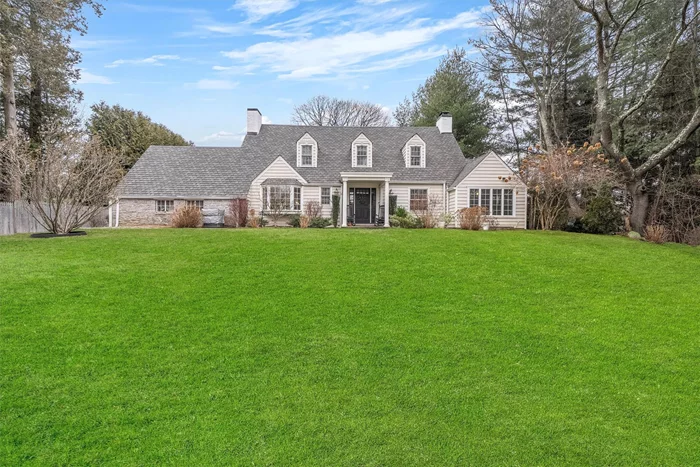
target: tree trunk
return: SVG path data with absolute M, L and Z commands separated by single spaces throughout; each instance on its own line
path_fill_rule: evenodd
M 29 125 L 28 134 L 33 144 L 37 145 L 41 143 L 41 133 L 43 121 L 43 95 L 42 82 L 41 78 L 36 70 L 32 68 L 31 75 L 31 85 L 29 111 Z
M 14 82 L 14 59 L 11 48 L 6 44 L 2 44 L 2 54 L 1 58 L 2 72 L 2 79 L 3 83 L 2 88 L 3 96 L 4 119 L 6 134 L 8 138 L 16 137 L 18 129 L 17 122 L 17 115 Z
M 632 209 L 630 215 L 630 225 L 632 230 L 642 234 L 643 232 L 649 207 L 649 195 L 644 189 L 642 180 L 634 180 L 627 183 L 627 188 L 628 192 L 632 199 Z

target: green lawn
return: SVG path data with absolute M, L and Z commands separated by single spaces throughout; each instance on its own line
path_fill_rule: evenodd
M 0 238 L 0 464 L 239 465 L 562 465 L 687 465 L 700 463 L 700 250 L 678 245 L 659 246 L 620 238 L 559 233 L 384 230 L 162 230 L 92 231 L 87 237 L 40 240 L 21 236 Z

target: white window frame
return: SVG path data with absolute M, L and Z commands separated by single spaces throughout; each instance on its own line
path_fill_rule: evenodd
M 352 143 L 352 167 L 357 168 L 371 168 L 373 163 L 373 147 L 372 143 L 364 134 L 360 134 Z M 358 153 L 358 147 L 362 147 L 360 146 L 365 146 L 367 151 L 366 156 L 366 165 L 359 165 L 357 151 Z
M 293 185 L 266 185 L 261 187 L 261 198 L 264 211 L 269 211 L 271 203 L 271 188 L 278 189 L 289 190 L 289 197 L 286 208 L 280 210 L 283 212 L 300 212 L 302 204 L 302 187 Z
M 155 204 L 156 212 L 161 214 L 168 213 L 174 211 L 174 200 L 156 200 Z M 162 204 L 162 208 L 161 210 L 161 206 Z
M 321 187 L 320 190 L 320 203 L 322 206 L 327 205 L 331 205 L 332 203 L 332 196 L 331 187 Z M 324 194 L 324 190 L 325 190 L 329 191 L 327 196 L 328 202 L 324 204 Z
M 202 209 L 204 208 L 204 201 L 202 200 L 186 200 L 185 203 L 186 206 L 189 207 L 193 206 L 201 210 Z
M 478 190 L 478 202 L 477 206 L 482 206 L 482 198 L 484 191 L 488 190 L 489 195 L 489 205 L 488 214 L 495 217 L 504 218 L 516 217 L 516 193 L 514 188 L 492 187 L 485 188 L 483 187 L 468 187 L 468 207 L 474 207 L 472 204 L 472 190 Z M 501 190 L 501 214 L 493 214 L 493 194 L 494 190 Z M 505 192 L 510 190 L 512 197 L 512 214 L 503 214 L 505 210 Z
M 414 191 L 424 191 L 425 193 L 425 198 L 426 210 L 428 207 L 430 192 L 431 191 L 427 188 L 413 188 L 409 189 L 409 210 L 413 212 L 417 211 L 413 209 L 412 204 L 412 203 L 414 199 Z
M 426 144 L 424 140 L 417 134 L 416 134 L 408 140 L 402 149 L 402 154 L 404 158 L 406 168 L 426 168 Z M 413 147 L 420 147 L 420 165 L 414 165 L 412 159 L 411 153 Z
M 409 167 L 421 167 L 423 164 L 423 146 L 414 144 L 409 146 Z M 419 150 L 417 156 L 413 154 L 414 148 Z M 414 164 L 413 158 L 418 157 L 418 164 Z
M 312 167 L 313 165 L 313 145 L 311 144 L 301 144 L 301 166 L 306 167 Z M 308 154 L 305 154 L 304 151 L 305 148 L 308 148 Z M 308 159 L 308 163 L 304 161 L 307 157 Z
M 356 147 L 356 167 L 368 167 L 369 149 L 368 145 L 364 144 L 357 144 Z M 360 157 L 364 158 L 364 163 L 360 164 Z M 360 154 L 361 148 L 364 152 L 364 154 Z
M 305 133 L 297 142 L 297 167 L 317 167 L 318 151 L 318 145 L 316 141 L 309 133 Z M 303 146 L 311 146 L 311 164 L 303 164 Z

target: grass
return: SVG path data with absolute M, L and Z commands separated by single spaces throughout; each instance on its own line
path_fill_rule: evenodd
M 0 464 L 69 465 L 103 464 L 126 465 L 563 465 L 692 465 L 700 461 L 700 250 L 677 245 L 658 246 L 621 238 L 554 233 L 381 230 L 163 230 L 92 231 L 87 237 L 36 240 L 23 236 L 0 238 Z

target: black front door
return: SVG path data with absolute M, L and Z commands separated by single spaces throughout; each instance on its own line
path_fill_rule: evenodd
M 355 224 L 367 224 L 371 223 L 371 199 L 370 195 L 371 191 L 369 188 L 355 188 Z

